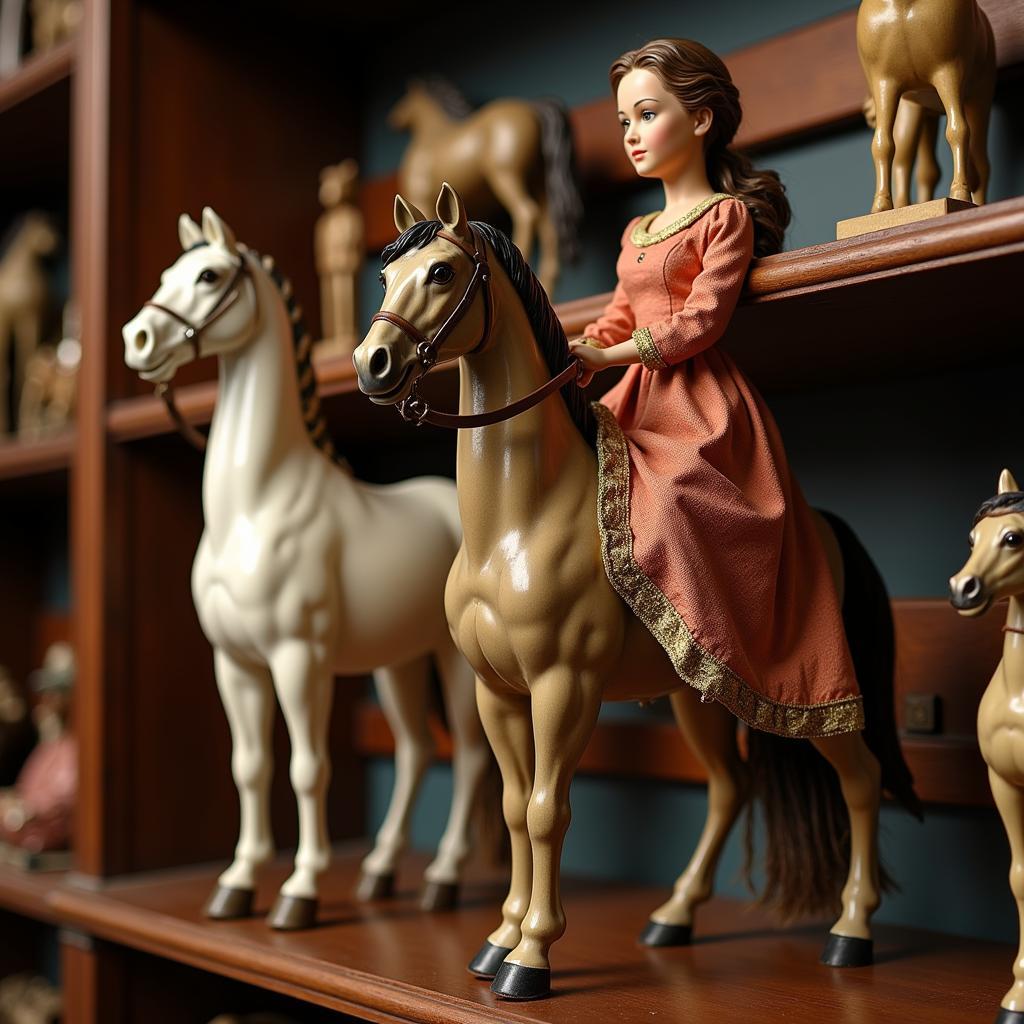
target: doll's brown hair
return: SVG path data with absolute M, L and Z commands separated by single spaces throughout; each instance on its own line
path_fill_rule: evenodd
M 785 190 L 776 171 L 756 170 L 747 156 L 728 148 L 738 129 L 742 116 L 738 91 L 723 61 L 705 46 L 690 40 L 664 37 L 622 55 L 612 64 L 609 74 L 612 90 L 616 91 L 621 80 L 631 70 L 642 68 L 652 70 L 687 111 L 706 107 L 712 111 L 712 124 L 705 139 L 704 150 L 708 180 L 716 190 L 730 194 L 744 202 L 753 217 L 755 230 L 754 255 L 763 256 L 780 251 L 791 213 Z

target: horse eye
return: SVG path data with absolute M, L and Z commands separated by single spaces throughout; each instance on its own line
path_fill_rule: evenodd
M 433 266 L 430 272 L 429 277 L 430 281 L 440 284 L 446 284 L 451 282 L 454 277 L 454 273 L 449 265 L 445 263 L 438 263 Z
M 214 270 L 210 268 L 206 268 L 200 272 L 197 279 L 197 283 L 200 282 L 211 284 L 215 283 L 218 279 L 218 273 Z
M 1003 538 L 1003 544 L 1010 548 L 1017 548 L 1024 544 L 1024 534 L 1013 532 L 1008 532 Z

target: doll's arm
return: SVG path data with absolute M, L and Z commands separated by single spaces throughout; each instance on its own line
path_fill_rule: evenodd
M 584 328 L 582 340 L 595 348 L 606 348 L 628 339 L 636 327 L 635 317 L 622 284 L 618 282 L 611 300 L 598 320 L 589 324 Z
M 745 208 L 739 202 L 721 202 L 718 208 L 721 212 L 708 226 L 708 238 L 700 272 L 694 278 L 690 292 L 681 309 L 666 320 L 636 329 L 632 333 L 641 361 L 650 370 L 662 369 L 694 356 L 717 342 L 728 326 L 741 292 L 753 252 L 753 223 Z

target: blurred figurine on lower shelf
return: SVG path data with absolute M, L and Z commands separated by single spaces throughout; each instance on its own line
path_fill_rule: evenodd
M 0 666 L 0 787 L 8 787 L 14 784 L 21 769 L 36 743 L 37 735 L 29 710 L 28 704 L 11 674 L 4 666 Z
M 33 715 L 39 735 L 39 742 L 27 760 L 14 786 L 0 793 L 0 858 L 23 867 L 38 869 L 66 868 L 77 789 L 77 746 L 68 726 L 75 675 L 75 658 L 67 643 L 55 643 L 47 650 L 43 667 L 32 675 L 30 683 L 37 696 Z
M 322 340 L 317 347 L 318 352 L 350 357 L 357 343 L 357 280 L 365 255 L 365 245 L 363 216 L 356 202 L 358 183 L 358 166 L 355 160 L 348 159 L 321 170 L 319 196 L 324 212 L 315 225 L 314 245 L 321 300 L 321 326 Z
M 1013 966 L 1014 982 L 1002 1001 L 996 1024 L 1024 1024 L 1024 493 L 1009 470 L 1002 470 L 996 495 L 983 503 L 976 516 L 969 538 L 972 553 L 963 568 L 950 579 L 952 605 L 962 616 L 982 616 L 996 601 L 1008 600 L 1003 656 L 980 702 L 978 714 L 978 737 L 993 796 L 1008 836 L 1011 854 L 1010 885 L 1020 915 L 1019 950 Z
M 60 992 L 47 979 L 29 974 L 14 974 L 0 980 L 0 1024 L 58 1024 L 63 1018 L 63 1000 Z
M 73 418 L 76 400 L 78 371 L 81 359 L 81 346 L 78 339 L 77 320 L 70 303 L 65 306 L 63 337 L 57 345 L 41 345 L 28 361 L 18 411 L 18 436 L 25 440 L 33 440 L 59 433 L 68 427 Z
M 471 849 L 472 812 L 492 761 L 476 708 L 474 674 L 456 649 L 445 620 L 443 598 L 448 572 L 462 539 L 454 482 L 429 476 L 380 487 L 357 480 L 330 440 L 311 358 L 312 343 L 289 284 L 270 259 L 244 246 L 211 208 L 205 208 L 201 227 L 183 213 L 178 223 L 182 252 L 163 276 L 158 292 L 123 329 L 126 364 L 161 391 L 173 411 L 170 384 L 178 368 L 200 357 L 217 355 L 220 361 L 220 385 L 205 455 L 202 487 L 204 528 L 193 566 L 192 594 L 202 629 L 213 647 L 215 675 L 231 728 L 233 773 L 240 799 L 240 833 L 233 862 L 221 876 L 205 910 L 214 919 L 251 915 L 258 872 L 274 853 L 270 814 L 271 731 L 276 697 L 285 717 L 291 745 L 290 778 L 299 808 L 299 841 L 293 872 L 282 886 L 268 921 L 276 929 L 307 928 L 316 922 L 319 876 L 331 860 L 325 811 L 330 767 L 327 739 L 335 677 L 372 674 L 395 739 L 395 786 L 374 848 L 364 861 L 359 895 L 373 899 L 391 894 L 398 858 L 408 841 L 412 806 L 434 751 L 427 718 L 433 665 L 438 670 L 453 738 L 453 796 L 450 814 L 436 857 L 426 870 L 423 905 L 431 910 L 452 904 Z
M 34 53 L 42 53 L 58 45 L 73 36 L 82 18 L 82 0 L 31 0 L 32 37 Z

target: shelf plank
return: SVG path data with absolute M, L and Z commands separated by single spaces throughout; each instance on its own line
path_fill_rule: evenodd
M 876 929 L 876 965 L 867 971 L 831 972 L 816 963 L 827 924 L 779 929 L 762 913 L 740 903 L 716 899 L 701 912 L 695 945 L 682 949 L 649 950 L 634 942 L 646 916 L 666 895 L 660 888 L 567 881 L 564 894 L 569 929 L 555 951 L 552 1000 L 516 1005 L 494 999 L 487 985 L 469 976 L 464 966 L 497 920 L 503 885 L 492 875 L 479 876 L 465 885 L 463 907 L 452 913 L 422 914 L 415 909 L 415 891 L 405 881 L 396 900 L 357 906 L 350 897 L 358 871 L 360 851 L 348 849 L 322 878 L 321 926 L 306 933 L 273 933 L 261 919 L 213 923 L 200 917 L 200 908 L 218 873 L 213 868 L 182 871 L 110 885 L 98 893 L 61 887 L 51 901 L 63 921 L 92 935 L 372 1021 L 465 1024 L 487 1021 L 575 1024 L 612 1019 L 624 1024 L 676 1018 L 682 1005 L 693 1020 L 746 1020 L 753 1004 L 759 1020 L 809 1024 L 831 1019 L 860 1024 L 886 1019 L 937 1024 L 989 1022 L 1008 983 L 1014 950 L 1006 946 L 887 926 Z M 277 865 L 258 895 L 257 908 L 264 913 L 288 867 Z M 425 859 L 417 856 L 415 877 L 419 878 Z
M 23 871 L 6 864 L 0 864 L 0 908 L 34 919 L 50 923 L 57 923 L 58 919 L 49 899 L 55 889 L 64 883 L 68 875 L 65 871 L 42 872 Z
M 28 477 L 68 469 L 71 464 L 75 446 L 75 435 L 72 429 L 52 437 L 30 441 L 7 439 L 0 440 L 0 480 Z
M 28 56 L 16 71 L 0 80 L 0 114 L 37 95 L 54 85 L 69 78 L 74 70 L 76 47 L 75 40 L 70 38 L 42 54 Z

